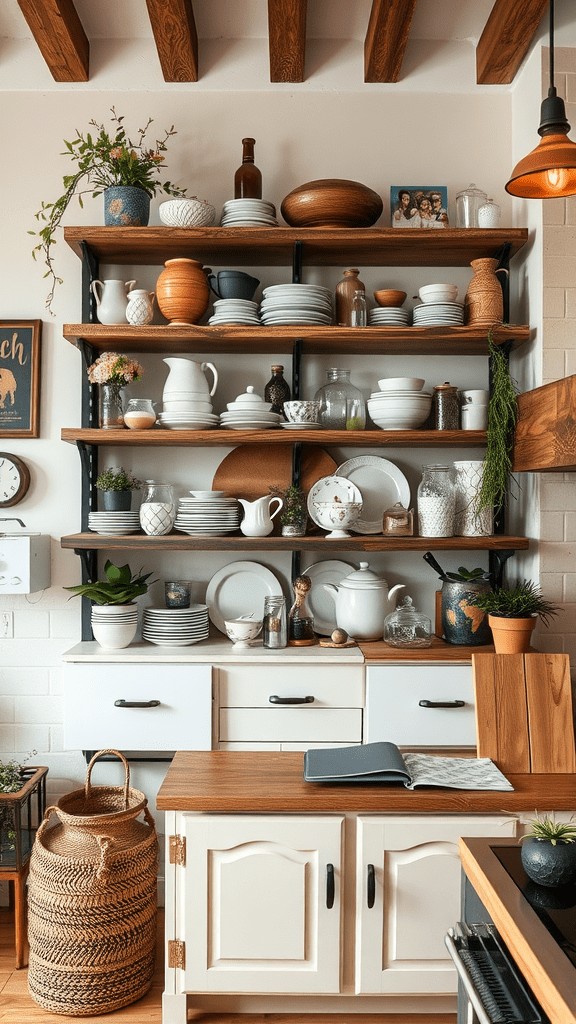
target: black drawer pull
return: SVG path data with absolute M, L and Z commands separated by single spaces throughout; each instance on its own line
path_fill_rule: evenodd
M 432 701 L 424 699 L 419 701 L 419 706 L 425 708 L 457 708 L 465 706 L 465 701 L 460 700 L 448 701 Z
M 335 886 L 334 867 L 332 863 L 328 863 L 326 866 L 326 905 L 327 909 L 332 909 L 334 904 L 335 890 Z
M 375 869 L 373 864 L 367 864 L 367 905 L 368 909 L 372 909 L 374 907 L 375 899 Z
M 289 705 L 293 705 L 313 703 L 315 700 L 314 696 L 296 697 L 281 697 L 277 695 L 271 695 L 269 698 L 269 702 L 274 704 Z
M 125 708 L 150 708 L 160 706 L 161 701 L 157 700 L 139 701 L 127 701 L 123 699 L 119 699 L 114 702 L 114 707 Z

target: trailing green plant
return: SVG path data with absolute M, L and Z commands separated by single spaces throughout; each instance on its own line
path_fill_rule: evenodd
M 96 488 L 102 491 L 109 491 L 124 492 L 141 489 L 142 481 L 136 478 L 130 471 L 125 471 L 122 466 L 117 470 L 112 467 L 107 467 L 97 478 L 95 484 Z
M 457 582 L 491 582 L 491 574 L 486 570 L 479 567 L 472 570 L 468 570 L 464 567 L 460 566 L 457 573 L 448 571 L 444 574 L 451 580 Z
M 532 581 L 525 580 L 514 586 L 504 586 L 493 591 L 482 593 L 475 598 L 475 605 L 482 610 L 497 617 L 512 618 L 527 618 L 537 614 L 547 626 L 550 618 L 558 614 L 559 608 L 544 598 L 539 586 Z
M 294 485 L 290 485 L 287 489 L 283 489 L 278 486 L 271 486 L 269 492 L 272 496 L 282 498 L 283 502 L 283 506 L 280 512 L 279 518 L 282 525 L 300 525 L 306 522 L 307 517 L 306 494 L 302 489 Z
M 526 838 L 532 838 L 549 841 L 553 845 L 571 843 L 576 842 L 576 825 L 573 814 L 568 822 L 556 822 L 554 815 L 540 815 L 536 810 L 534 819 L 519 819 L 529 827 L 525 834 L 520 837 L 520 841 Z
M 508 360 L 501 348 L 492 342 L 493 328 L 488 332 L 488 344 L 492 370 L 492 391 L 488 406 L 487 441 L 483 467 L 482 483 L 476 501 L 476 513 L 486 508 L 497 508 L 506 504 L 508 497 L 508 487 L 512 463 L 512 455 L 517 417 L 517 392 L 509 371 Z
M 145 594 L 149 586 L 147 582 L 152 573 L 144 574 L 132 573 L 128 564 L 117 568 L 111 561 L 107 560 L 104 567 L 106 580 L 94 582 L 63 588 L 73 592 L 73 596 L 84 596 L 99 605 L 113 605 L 130 603 L 137 597 Z

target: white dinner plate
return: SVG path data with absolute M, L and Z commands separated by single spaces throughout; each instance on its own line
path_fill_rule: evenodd
M 209 582 L 207 589 L 206 596 L 211 621 L 222 633 L 226 633 L 225 620 L 232 620 L 253 613 L 254 621 L 263 618 L 264 598 L 268 596 L 282 596 L 282 588 L 276 576 L 267 568 L 259 563 L 247 561 L 239 561 L 228 564 L 216 572 Z
M 330 635 L 337 626 L 335 604 L 328 592 L 323 588 L 323 584 L 328 583 L 337 585 L 355 569 L 354 565 L 343 561 L 335 560 L 324 560 L 311 565 L 302 572 L 312 580 L 312 587 L 306 596 L 306 600 L 314 619 L 314 631 L 322 635 Z
M 383 521 L 383 512 L 399 501 L 408 510 L 410 503 L 410 487 L 404 474 L 391 462 L 378 456 L 366 455 L 348 460 L 337 469 L 337 475 L 345 478 L 356 484 L 362 493 L 363 509 L 361 516 L 349 529 L 360 534 L 373 534 L 382 533 Z
M 307 503 L 308 513 L 313 522 L 319 527 L 324 528 L 318 519 L 314 506 L 314 502 L 331 501 L 338 500 L 342 502 L 363 502 L 363 497 L 359 489 L 353 482 L 335 474 L 320 478 L 308 492 Z

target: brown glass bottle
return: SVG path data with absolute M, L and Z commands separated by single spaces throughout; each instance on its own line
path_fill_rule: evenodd
M 260 170 L 254 165 L 254 149 L 255 141 L 252 137 L 242 139 L 243 149 L 242 163 L 236 172 L 234 178 L 234 199 L 261 199 L 262 195 L 262 178 Z
M 271 366 L 272 377 L 266 385 L 264 392 L 264 397 L 266 402 L 271 404 L 271 412 L 280 413 L 285 420 L 286 418 L 282 404 L 286 401 L 290 401 L 291 395 L 290 388 L 283 375 L 284 366 L 275 364 Z
M 340 326 L 352 326 L 352 308 L 355 291 L 365 291 L 365 285 L 358 279 L 359 269 L 349 269 L 344 271 L 344 277 L 336 286 L 335 292 L 336 304 L 336 323 Z

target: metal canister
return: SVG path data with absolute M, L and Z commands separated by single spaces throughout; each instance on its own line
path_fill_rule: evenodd
M 458 388 L 446 382 L 443 384 L 434 386 L 433 391 L 434 414 L 435 420 L 435 429 L 440 430 L 459 430 L 459 401 Z

